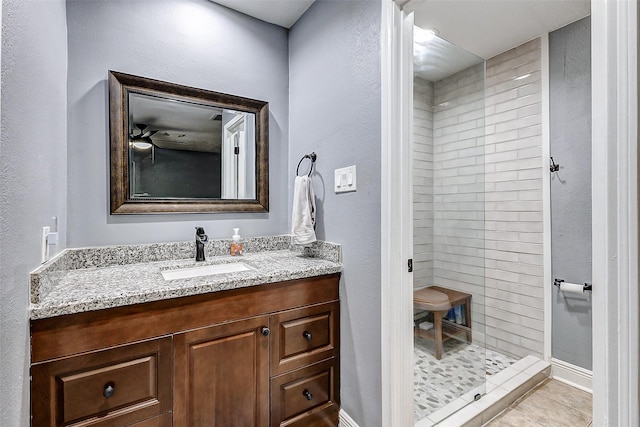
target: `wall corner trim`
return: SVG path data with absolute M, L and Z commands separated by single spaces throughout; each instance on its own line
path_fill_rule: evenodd
M 544 322 L 544 335 L 543 340 L 544 360 L 550 361 L 552 352 L 552 287 L 551 218 L 551 177 L 548 171 L 550 152 L 550 73 L 549 32 L 541 35 L 542 97 L 542 176 L 543 184 L 542 188 L 543 218 L 543 262 Z
M 340 409 L 339 414 L 339 427 L 359 427 L 359 425 L 342 409 Z
M 551 358 L 551 365 L 552 369 L 551 376 L 555 379 L 571 386 L 590 393 L 593 393 L 593 376 L 592 371 L 555 358 Z

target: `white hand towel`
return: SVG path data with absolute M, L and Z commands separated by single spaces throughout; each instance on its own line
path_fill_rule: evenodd
M 306 246 L 316 241 L 316 237 L 314 228 L 316 212 L 315 200 L 310 177 L 306 176 L 297 176 L 295 179 L 293 201 L 292 226 L 293 244 Z

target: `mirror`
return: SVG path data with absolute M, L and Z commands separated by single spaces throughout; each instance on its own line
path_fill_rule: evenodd
M 234 212 L 268 212 L 268 102 L 261 101 L 115 72 L 109 70 L 110 128 L 110 181 L 112 214 Z

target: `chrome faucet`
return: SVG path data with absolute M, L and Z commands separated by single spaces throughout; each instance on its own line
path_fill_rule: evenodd
M 204 247 L 204 243 L 208 242 L 208 237 L 205 233 L 204 227 L 195 227 L 196 231 L 195 239 L 196 247 L 196 261 L 205 261 Z

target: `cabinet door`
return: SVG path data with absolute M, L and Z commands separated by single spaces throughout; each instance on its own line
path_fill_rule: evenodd
M 171 411 L 171 337 L 157 339 L 65 358 L 32 366 L 32 425 L 40 427 L 79 426 L 121 427 Z
M 269 370 L 268 359 L 269 355 L 268 316 L 255 318 L 218 325 L 174 335 L 174 427 L 236 427 L 267 426 L 269 421 Z

